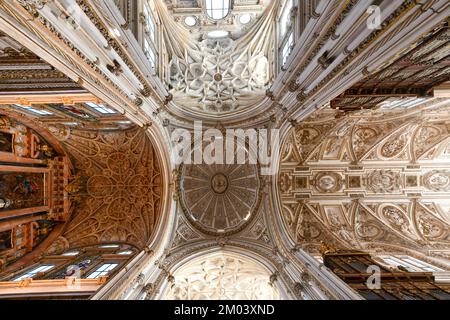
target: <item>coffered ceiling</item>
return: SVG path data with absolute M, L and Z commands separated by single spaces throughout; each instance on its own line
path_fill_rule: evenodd
M 59 71 L 12 38 L 0 31 L 0 95 L 9 95 L 13 94 L 17 95 L 40 94 L 72 94 L 87 93 L 87 91 L 78 84 L 73 81 L 63 73 Z
M 446 22 L 414 44 L 404 53 L 398 56 L 379 71 L 372 74 L 356 84 L 339 96 L 331 101 L 331 107 L 337 109 L 346 111 L 351 110 L 370 109 L 375 107 L 380 103 L 390 98 L 400 98 L 415 97 L 424 98 L 433 97 L 433 88 L 450 79 L 450 30 L 449 23 Z

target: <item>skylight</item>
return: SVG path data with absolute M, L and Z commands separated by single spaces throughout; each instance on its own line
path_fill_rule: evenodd
M 218 20 L 222 19 L 226 17 L 230 11 L 230 0 L 207 0 L 205 1 L 206 5 L 206 10 L 207 14 L 211 19 Z
M 102 114 L 114 114 L 117 113 L 113 110 L 104 106 L 105 105 L 98 105 L 94 103 L 86 103 L 87 105 L 96 111 Z
M 227 31 L 221 30 L 214 30 L 216 31 L 212 31 L 208 33 L 208 37 L 211 38 L 222 38 L 228 36 L 229 33 Z
M 197 20 L 192 16 L 187 16 L 189 17 L 186 17 L 184 21 L 186 25 L 192 27 L 196 25 L 197 24 Z

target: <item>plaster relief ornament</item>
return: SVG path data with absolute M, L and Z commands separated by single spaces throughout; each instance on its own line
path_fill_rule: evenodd
M 427 188 L 434 191 L 450 191 L 450 172 L 448 171 L 442 170 L 440 171 L 436 170 L 426 174 L 423 178 L 423 183 L 425 186 Z
M 69 138 L 71 133 L 69 128 L 62 126 L 61 126 L 52 125 L 48 126 L 48 129 L 58 140 L 63 141 L 67 140 Z
M 446 248 L 450 238 L 450 206 L 446 194 L 450 192 L 450 171 L 448 167 L 449 141 L 448 129 L 449 105 L 444 105 L 440 111 L 419 112 L 411 110 L 411 114 L 406 116 L 404 110 L 386 112 L 382 110 L 352 115 L 335 122 L 333 127 L 328 130 L 324 125 L 333 123 L 327 107 L 298 123 L 289 132 L 285 140 L 277 183 L 279 200 L 281 204 L 280 214 L 292 240 L 306 251 L 315 252 L 315 244 L 329 236 L 347 246 L 357 250 L 373 247 L 381 250 L 393 246 L 417 250 L 429 256 L 431 250 Z M 336 188 L 339 178 L 329 172 L 339 174 L 343 179 L 343 188 Z M 306 238 L 315 234 L 314 227 L 319 227 L 321 233 L 317 239 Z M 308 217 L 307 210 L 311 212 L 312 217 Z M 430 154 L 433 156 L 422 162 Z
M 295 142 L 295 146 L 297 150 L 301 162 L 303 162 L 308 159 L 308 158 L 315 149 L 321 138 L 330 128 L 330 124 L 315 128 L 309 127 L 298 127 L 294 130 L 293 137 Z
M 315 178 L 315 185 L 317 190 L 321 192 L 330 193 L 336 192 L 340 190 L 341 189 L 343 184 L 342 179 L 342 178 L 339 174 L 331 172 L 322 172 L 324 173 L 319 173 Z
M 408 134 L 403 133 L 401 134 L 395 135 L 392 137 L 382 145 L 381 150 L 381 156 L 385 158 L 393 158 L 399 155 L 404 149 L 408 143 Z
M 306 205 L 301 202 L 291 208 L 285 206 L 283 212 L 283 216 L 289 228 L 291 235 L 298 243 L 302 243 L 316 239 L 322 234 L 320 225 L 318 221 L 310 210 L 306 208 Z
M 393 193 L 399 191 L 401 187 L 401 178 L 400 173 L 389 170 L 376 170 L 371 173 L 368 177 L 367 182 L 367 188 L 376 193 Z

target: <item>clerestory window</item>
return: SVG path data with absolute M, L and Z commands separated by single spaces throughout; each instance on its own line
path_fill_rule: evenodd
M 34 268 L 20 276 L 14 279 L 14 281 L 21 281 L 25 279 L 31 279 L 40 273 L 44 273 L 48 271 L 53 268 L 54 268 L 54 265 L 42 265 L 35 268 Z
M 24 106 L 17 104 L 13 105 L 18 108 L 24 109 L 28 111 L 42 116 L 47 116 L 52 115 L 54 114 L 45 110 L 36 109 L 29 106 Z
M 427 263 L 414 258 L 409 256 L 380 256 L 386 263 L 392 266 L 398 267 L 402 267 L 410 272 L 442 272 L 442 269 Z
M 230 10 L 230 0 L 205 0 L 206 12 L 208 16 L 212 19 L 216 20 L 220 20 L 224 18 L 229 14 Z
M 118 266 L 118 264 L 114 263 L 105 263 L 98 268 L 86 278 L 89 279 L 97 279 L 101 277 L 107 276 L 112 270 Z

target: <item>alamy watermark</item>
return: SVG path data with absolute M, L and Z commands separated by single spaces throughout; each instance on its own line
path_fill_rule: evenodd
M 367 25 L 368 29 L 373 30 L 381 29 L 382 17 L 381 13 L 381 9 L 380 7 L 375 5 L 370 5 L 367 10 L 367 14 L 369 14 L 369 16 L 367 20 Z
M 371 274 L 368 278 L 366 282 L 366 285 L 369 290 L 380 290 L 381 288 L 381 268 L 377 265 L 370 265 L 367 269 L 367 273 Z
M 185 129 L 177 129 L 172 132 L 171 140 L 173 144 L 173 155 L 176 164 L 205 164 L 209 165 L 218 164 L 237 165 L 250 164 L 254 165 L 259 164 L 261 168 L 261 175 L 273 175 L 277 173 L 274 165 L 274 161 L 279 154 L 280 148 L 280 131 L 277 129 L 228 129 L 223 131 L 216 129 L 210 129 L 203 131 L 202 122 L 196 121 L 194 125 L 194 133 Z

